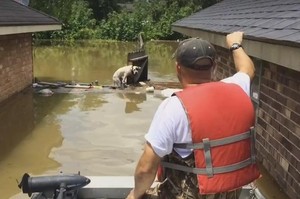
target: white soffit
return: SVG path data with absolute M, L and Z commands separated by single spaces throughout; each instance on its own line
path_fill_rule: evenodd
M 46 31 L 61 30 L 62 27 L 63 26 L 55 24 L 57 25 L 38 25 L 20 26 L 0 26 L 0 35 L 8 35 L 13 34 L 28 33 L 39 32 Z
M 248 55 L 263 60 L 280 65 L 293 70 L 300 71 L 300 61 L 299 57 L 300 53 L 300 47 L 295 47 L 269 43 L 265 42 L 249 40 L 244 38 L 243 43 L 243 47 Z M 225 35 L 204 31 L 192 29 L 181 27 L 173 27 L 173 31 L 179 32 L 185 35 L 192 37 L 199 37 L 206 40 L 210 41 L 212 44 L 226 48 L 227 48 Z

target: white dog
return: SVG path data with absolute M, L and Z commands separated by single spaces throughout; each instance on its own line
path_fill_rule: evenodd
M 115 86 L 116 84 L 119 88 L 120 87 L 124 86 L 127 82 L 127 78 L 136 75 L 141 68 L 142 67 L 130 65 L 128 65 L 120 68 L 114 73 L 112 78 Z

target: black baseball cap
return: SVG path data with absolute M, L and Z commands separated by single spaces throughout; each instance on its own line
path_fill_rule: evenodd
M 196 70 L 208 70 L 216 63 L 214 62 L 216 54 L 216 51 L 213 45 L 207 41 L 199 38 L 190 38 L 184 40 L 180 42 L 176 51 L 173 56 L 175 58 L 179 65 L 190 68 Z

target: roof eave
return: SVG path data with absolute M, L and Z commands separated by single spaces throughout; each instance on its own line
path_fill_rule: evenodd
M 62 29 L 62 25 L 60 24 L 48 24 L 46 25 L 36 25 L 16 26 L 0 26 L 0 35 L 18 34 L 23 33 L 30 33 L 48 31 L 60 30 Z
M 300 53 L 300 47 L 294 43 L 290 42 L 282 41 L 271 41 L 263 38 L 259 38 L 249 37 L 245 36 L 243 42 L 243 47 L 248 55 L 273 63 L 298 71 L 300 71 L 300 59 L 291 59 L 291 57 L 298 57 Z M 201 37 L 201 38 L 209 41 L 213 44 L 225 48 L 227 48 L 226 40 L 225 37 L 227 33 L 207 31 L 207 30 L 194 29 L 189 27 L 179 26 L 173 25 L 172 30 L 191 37 Z

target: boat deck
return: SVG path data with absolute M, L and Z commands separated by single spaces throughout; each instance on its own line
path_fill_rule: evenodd
M 90 183 L 78 190 L 77 199 L 124 199 L 134 186 L 134 176 L 84 176 L 90 179 Z M 239 199 L 266 199 L 258 189 L 252 184 L 243 187 L 242 192 Z M 30 198 L 24 193 L 20 193 L 11 198 L 15 199 L 19 199 Z M 45 195 L 41 195 L 41 193 L 35 193 L 30 197 L 33 199 L 45 199 Z M 157 186 L 157 182 L 154 182 L 152 186 L 153 187 Z M 67 197 L 67 199 L 71 199 L 73 197 Z
M 85 176 L 91 180 L 89 184 L 79 190 L 78 195 L 78 199 L 124 199 L 130 191 L 134 186 L 134 176 Z M 251 193 L 255 194 L 252 199 L 258 198 L 256 199 L 265 199 L 259 192 L 258 190 L 254 189 L 251 184 L 243 187 L 242 192 L 239 199 L 251 199 Z M 151 187 L 155 187 L 158 183 L 154 183 Z

